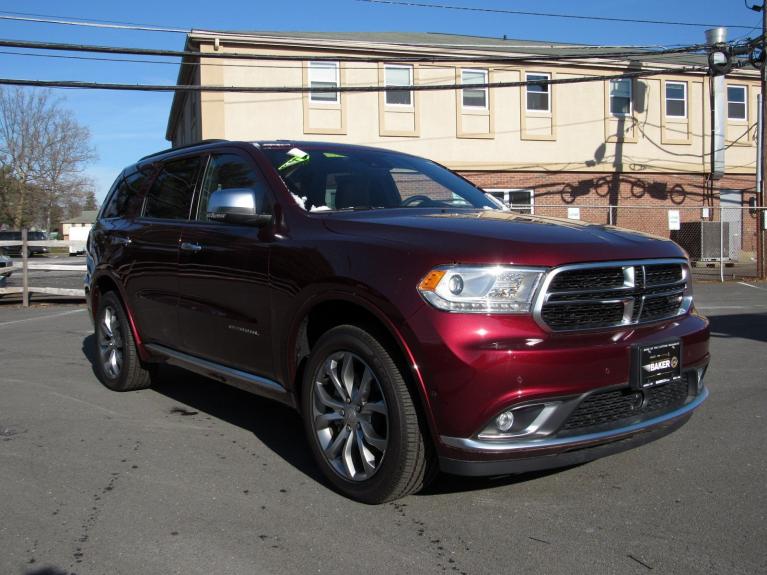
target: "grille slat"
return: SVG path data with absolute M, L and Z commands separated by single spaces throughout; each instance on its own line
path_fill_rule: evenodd
M 626 420 L 643 419 L 683 406 L 689 392 L 688 380 L 686 374 L 681 380 L 642 391 L 636 391 L 627 389 L 596 393 L 584 399 L 567 419 L 560 429 L 560 434 L 583 433 L 614 425 L 618 426 L 626 424 Z
M 607 264 L 603 266 L 575 267 L 556 272 L 547 289 L 540 310 L 540 319 L 553 331 L 563 331 L 615 327 L 669 318 L 680 314 L 688 281 L 682 263 L 663 263 L 624 265 Z

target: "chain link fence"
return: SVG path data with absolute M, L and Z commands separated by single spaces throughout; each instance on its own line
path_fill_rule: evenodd
M 693 276 L 698 279 L 749 279 L 758 277 L 758 231 L 760 226 L 765 229 L 766 208 L 740 207 L 683 207 L 627 206 L 560 204 L 556 205 L 537 204 L 533 206 L 513 206 L 512 209 L 539 215 L 612 225 L 671 239 L 685 249 L 689 255 L 693 266 Z

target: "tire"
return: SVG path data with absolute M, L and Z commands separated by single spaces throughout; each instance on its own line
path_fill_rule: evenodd
M 370 333 L 355 326 L 345 325 L 330 329 L 318 340 L 309 358 L 302 386 L 302 410 L 305 428 L 312 452 L 323 474 L 336 490 L 348 497 L 368 504 L 378 504 L 397 499 L 420 490 L 433 477 L 436 466 L 433 447 L 426 436 L 415 405 L 415 400 L 390 352 Z
M 96 357 L 96 372 L 101 382 L 108 388 L 115 391 L 130 391 L 148 388 L 151 384 L 151 373 L 149 368 L 141 363 L 127 317 L 121 301 L 114 292 L 107 292 L 101 297 L 95 321 Z

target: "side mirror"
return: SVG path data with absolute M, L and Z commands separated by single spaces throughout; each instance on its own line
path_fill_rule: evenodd
M 231 188 L 227 189 L 220 189 L 213 191 L 208 200 L 207 211 L 208 220 L 219 222 L 261 226 L 265 225 L 271 221 L 272 215 L 266 212 L 266 194 L 263 188 Z

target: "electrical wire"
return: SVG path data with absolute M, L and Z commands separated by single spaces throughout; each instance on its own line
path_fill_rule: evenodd
M 169 92 L 215 92 L 238 93 L 294 94 L 319 93 L 369 93 L 373 92 L 450 91 L 462 89 L 505 88 L 528 86 L 559 85 L 640 78 L 672 73 L 679 74 L 694 72 L 707 73 L 708 67 L 694 67 L 647 70 L 604 76 L 589 76 L 530 81 L 493 82 L 481 83 L 423 84 L 407 86 L 346 86 L 324 87 L 298 86 L 266 86 L 164 85 L 129 84 L 86 82 L 66 80 L 60 81 L 0 78 L 0 85 L 81 89 L 97 89 L 122 91 Z
M 171 33 L 181 33 L 185 34 L 190 33 L 191 29 L 172 28 L 150 25 L 146 25 L 105 21 L 85 20 L 76 19 L 71 17 L 61 18 L 53 16 L 37 15 L 33 14 L 25 15 L 11 15 L 16 13 L 0 12 L 0 20 L 63 25 L 96 28 L 141 31 Z
M 0 39 L 0 47 L 43 50 L 84 52 L 129 55 L 171 57 L 190 57 L 212 59 L 234 59 L 274 61 L 307 61 L 360 62 L 368 63 L 379 62 L 472 62 L 480 61 L 490 63 L 503 63 L 534 60 L 543 60 L 560 61 L 587 58 L 603 58 L 616 59 L 639 58 L 645 59 L 657 56 L 692 53 L 702 49 L 706 46 L 702 44 L 656 51 L 610 52 L 605 53 L 541 55 L 531 54 L 523 56 L 489 56 L 485 55 L 461 56 L 395 56 L 387 57 L 353 56 L 291 55 L 261 54 L 230 52 L 206 52 L 187 50 L 169 50 L 89 45 L 80 44 L 9 40 Z
M 361 3 L 377 4 L 400 7 L 411 7 L 465 11 L 496 14 L 503 14 L 570 19 L 645 24 L 683 26 L 696 27 L 722 27 L 747 29 L 751 26 L 739 25 L 729 25 L 693 22 L 685 22 L 658 20 L 625 18 L 602 16 L 587 16 L 583 15 L 525 11 L 495 8 L 473 7 L 394 0 L 354 0 Z
M 119 58 L 92 56 L 83 56 L 26 52 L 6 50 L 0 50 L 0 55 L 42 58 L 109 63 L 131 63 L 178 66 L 195 66 L 231 68 L 278 69 L 286 69 L 291 70 L 312 68 L 307 64 L 291 65 L 242 63 L 208 62 L 201 64 L 191 61 L 177 61 L 136 58 Z M 444 64 L 423 62 L 419 65 L 425 68 L 451 70 L 456 67 L 448 62 Z M 352 65 L 343 67 L 347 70 L 379 70 L 377 65 Z M 505 66 L 501 64 L 495 64 L 492 69 L 498 71 L 518 69 L 518 66 Z M 546 61 L 550 58 L 533 57 L 524 60 Z M 305 58 L 304 61 L 313 60 L 313 58 Z
M 355 0 L 358 2 L 403 7 L 410 7 L 440 9 L 485 13 L 586 20 L 643 24 L 701 27 L 717 27 L 724 26 L 720 24 L 642 19 L 635 19 L 614 17 L 527 11 L 439 4 L 393 0 Z M 0 11 L 0 20 L 100 28 L 139 31 L 187 34 L 193 32 L 191 28 L 174 27 L 107 20 L 89 19 L 67 16 L 59 16 L 31 13 Z M 723 25 L 730 28 L 738 28 L 749 29 L 749 25 Z

